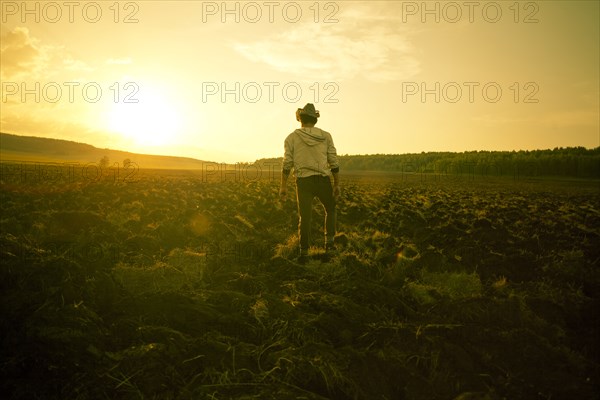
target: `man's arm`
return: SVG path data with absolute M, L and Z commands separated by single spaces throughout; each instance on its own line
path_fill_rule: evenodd
M 335 173 L 333 169 L 332 168 L 332 173 L 334 182 L 333 191 L 334 197 L 337 199 L 340 193 L 339 182 L 339 168 L 335 168 Z
M 282 169 L 281 178 L 280 188 L 279 192 L 280 198 L 284 202 L 287 198 L 287 182 L 290 172 L 290 170 L 286 170 Z
M 287 197 L 287 181 L 290 174 L 291 169 L 293 165 L 293 150 L 291 140 L 288 136 L 284 142 L 284 156 L 282 164 L 282 169 L 279 194 L 282 201 L 285 201 Z
M 334 145 L 333 140 L 329 134 L 328 148 L 327 151 L 327 157 L 328 163 L 332 173 L 334 182 L 333 191 L 334 197 L 337 198 L 340 192 L 339 185 L 339 165 L 337 159 L 337 151 Z

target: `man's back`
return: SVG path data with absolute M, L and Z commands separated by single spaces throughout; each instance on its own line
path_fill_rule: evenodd
M 338 167 L 336 151 L 331 134 L 317 127 L 303 127 L 294 131 L 285 139 L 284 145 L 285 153 L 284 151 L 283 169 L 289 170 L 293 167 L 296 177 L 304 177 L 318 174 L 325 176 L 331 176 L 331 169 Z
M 286 183 L 292 167 L 296 177 L 296 189 L 299 217 L 299 260 L 303 261 L 307 257 L 310 244 L 310 228 L 313 198 L 318 197 L 325 209 L 325 246 L 326 254 L 331 254 L 334 247 L 336 198 L 339 194 L 339 166 L 337 162 L 337 153 L 331 135 L 327 132 L 314 126 L 320 116 L 313 104 L 309 103 L 303 108 L 296 111 L 296 120 L 301 123 L 301 127 L 287 136 L 284 142 L 284 158 L 282 168 L 280 195 L 281 199 L 285 201 L 287 194 Z M 331 182 L 333 176 L 333 187 Z

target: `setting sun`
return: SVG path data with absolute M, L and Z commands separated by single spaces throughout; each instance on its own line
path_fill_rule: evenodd
M 137 146 L 160 146 L 174 144 L 181 132 L 182 118 L 178 109 L 166 96 L 159 92 L 150 92 L 139 96 L 132 96 L 132 102 L 121 102 L 113 105 L 108 118 L 108 128 L 112 131 L 123 135 L 124 139 L 132 141 Z

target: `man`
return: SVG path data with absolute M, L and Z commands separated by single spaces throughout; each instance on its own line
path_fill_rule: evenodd
M 310 229 L 313 197 L 317 196 L 325 209 L 325 251 L 328 256 L 334 249 L 336 199 L 339 194 L 339 166 L 337 160 L 336 150 L 330 133 L 315 127 L 320 114 L 310 102 L 305 107 L 296 111 L 296 120 L 301 123 L 301 127 L 288 135 L 284 142 L 284 155 L 281 178 L 280 195 L 283 202 L 287 196 L 287 181 L 292 167 L 296 178 L 296 190 L 299 219 L 299 260 L 302 262 L 306 261 L 310 240 Z M 333 176 L 333 188 L 331 182 L 331 176 Z

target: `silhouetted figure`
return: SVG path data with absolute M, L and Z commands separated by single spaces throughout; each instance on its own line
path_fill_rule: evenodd
M 284 142 L 284 155 L 281 179 L 280 196 L 283 201 L 287 196 L 287 181 L 293 167 L 296 180 L 296 191 L 299 219 L 299 261 L 304 262 L 308 254 L 312 208 L 312 200 L 316 196 L 324 206 L 326 214 L 325 221 L 325 252 L 330 255 L 334 248 L 336 199 L 339 194 L 339 168 L 336 151 L 331 134 L 315 126 L 320 115 L 312 103 L 307 103 L 305 107 L 296 111 L 296 120 L 301 123 L 301 127 L 288 135 Z M 331 181 L 333 175 L 333 187 Z

